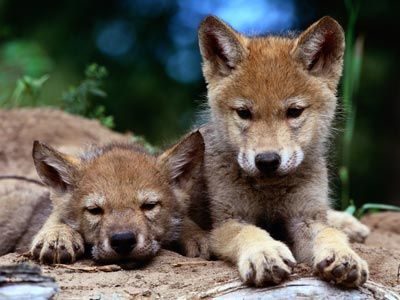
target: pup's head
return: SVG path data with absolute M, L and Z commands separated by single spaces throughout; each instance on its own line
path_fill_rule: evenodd
M 282 37 L 247 37 L 239 33 L 215 17 L 207 17 L 199 27 L 199 43 L 203 61 L 203 71 L 208 87 L 208 95 L 212 121 L 216 124 L 219 136 L 237 155 L 238 164 L 248 175 L 256 177 L 270 177 L 283 176 L 295 171 L 305 159 L 311 159 L 322 155 L 336 107 L 336 89 L 342 70 L 344 47 L 344 35 L 341 27 L 333 18 L 325 17 L 312 25 L 296 38 Z
M 92 246 L 92 255 L 95 260 L 104 262 L 120 260 L 143 261 L 153 257 L 163 244 L 173 241 L 178 237 L 181 222 L 187 203 L 187 191 L 191 188 L 194 172 L 198 172 L 201 165 L 204 148 L 203 140 L 199 131 L 190 135 L 158 157 L 151 156 L 133 145 L 111 145 L 93 149 L 78 157 L 71 156 L 61 153 L 46 145 L 36 141 L 33 148 L 33 158 L 38 173 L 43 182 L 50 188 L 54 209 L 58 211 L 61 220 L 79 232 L 87 244 Z

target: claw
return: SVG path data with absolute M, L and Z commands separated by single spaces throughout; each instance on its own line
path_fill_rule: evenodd
M 329 257 L 323 260 L 319 263 L 317 265 L 317 269 L 322 272 L 325 268 L 332 264 L 332 263 L 335 259 L 335 256 L 331 256 L 333 257 Z

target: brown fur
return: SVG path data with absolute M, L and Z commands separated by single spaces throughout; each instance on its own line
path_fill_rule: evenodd
M 129 143 L 129 137 L 110 131 L 95 122 L 52 109 L 40 109 L 24 109 L 0 110 L 0 138 L 2 145 L 0 152 L 0 230 L 0 255 L 14 251 L 22 253 L 28 251 L 34 237 L 52 212 L 52 202 L 49 197 L 49 186 L 52 191 L 52 201 L 56 203 L 54 213 L 47 222 L 46 226 L 36 238 L 35 245 L 39 245 L 34 257 L 45 262 L 71 262 L 83 253 L 83 242 L 95 244 L 106 237 L 108 228 L 135 227 L 150 239 L 159 240 L 160 244 L 167 243 L 169 239 L 175 238 L 180 228 L 185 239 L 179 246 L 186 255 L 207 257 L 208 250 L 207 243 L 202 243 L 202 248 L 197 247 L 198 242 L 207 240 L 196 224 L 184 218 L 179 224 L 168 225 L 168 220 L 174 217 L 181 218 L 186 208 L 186 191 L 192 188 L 191 181 L 192 170 L 196 171 L 201 163 L 203 144 L 201 136 L 197 133 L 170 148 L 158 158 L 146 154 L 140 146 Z M 128 212 L 138 208 L 139 203 L 135 193 L 146 181 L 148 186 L 156 186 L 160 193 L 166 193 L 166 208 L 160 211 L 160 220 L 154 221 L 154 227 L 137 213 L 128 216 Z M 104 230 L 102 232 L 88 231 L 89 216 L 82 211 L 80 197 L 90 190 L 102 192 L 110 198 L 105 203 L 107 210 L 105 214 Z M 32 159 L 32 141 L 37 138 L 57 146 L 62 152 L 38 144 L 35 153 L 37 166 L 47 186 L 41 186 Z M 115 141 L 104 147 L 91 147 L 82 155 L 78 154 L 90 144 L 104 144 L 104 141 Z M 120 210 L 125 203 L 128 209 L 125 215 L 108 213 L 114 208 Z M 65 179 L 56 176 L 55 169 L 47 166 L 49 162 L 59 167 Z M 145 259 L 146 251 L 140 253 L 132 254 L 132 258 Z M 111 259 L 118 258 L 112 253 L 108 258 L 100 253 L 97 257 Z M 132 186 L 128 188 L 126 180 L 131 175 Z M 132 191 L 132 203 L 125 194 Z M 160 232 L 156 234 L 159 226 L 165 226 Z M 80 227 L 73 231 L 71 226 Z M 85 179 L 79 180 L 83 174 Z M 46 251 L 53 247 L 52 251 Z
M 205 186 L 209 198 L 213 229 L 211 233 L 211 248 L 216 255 L 237 265 L 240 275 L 245 282 L 259 286 L 271 283 L 279 283 L 288 276 L 294 263 L 303 261 L 313 265 L 316 273 L 326 280 L 350 287 L 362 285 L 368 277 L 368 268 L 365 262 L 351 249 L 344 234 L 328 225 L 327 214 L 330 210 L 328 195 L 328 180 L 325 156 L 332 122 L 337 102 L 336 95 L 338 82 L 342 71 L 344 44 L 343 30 L 336 21 L 328 17 L 321 19 L 296 38 L 270 36 L 266 37 L 245 37 L 215 17 L 207 17 L 200 26 L 199 33 L 200 48 L 203 58 L 203 71 L 207 83 L 210 120 L 201 130 L 205 140 L 206 148 L 204 172 Z M 254 162 L 256 154 L 269 153 L 280 154 L 279 167 L 272 176 L 263 174 Z M 284 238 L 286 244 L 276 239 Z
M 23 253 L 27 251 L 34 235 L 38 232 L 44 221 L 50 214 L 52 208 L 48 193 L 45 189 L 35 185 L 18 182 L 14 183 L 8 179 L 8 183 L 2 182 L 0 201 L 0 228 L 1 232 L 0 239 L 0 256 L 10 252 L 16 252 Z
M 100 144 L 104 141 L 127 142 L 129 137 L 111 131 L 101 126 L 97 121 L 89 120 L 53 109 L 47 108 L 19 108 L 21 109 L 0 110 L 0 232 L 0 255 L 13 251 L 24 252 L 28 251 L 32 239 L 51 212 L 51 203 L 46 187 L 24 180 L 10 178 L 10 176 L 18 176 L 39 181 L 32 159 L 32 144 L 34 140 L 38 139 L 71 153 L 92 143 Z M 5 175 L 9 179 L 4 179 Z
M 102 147 L 96 147 L 80 156 L 72 156 L 64 154 L 44 144 L 34 142 L 33 155 L 36 168 L 43 182 L 50 188 L 53 212 L 33 241 L 30 255 L 42 262 L 49 263 L 72 262 L 83 254 L 85 245 L 90 245 L 92 257 L 98 262 L 106 262 L 119 260 L 144 261 L 154 256 L 162 246 L 178 240 L 182 224 L 193 231 L 194 224 L 183 222 L 188 199 L 187 191 L 191 188 L 191 171 L 199 172 L 198 167 L 202 160 L 203 146 L 202 138 L 199 132 L 195 132 L 157 158 L 149 155 L 135 145 L 121 144 L 113 144 Z M 114 236 L 128 234 L 133 242 L 121 253 L 113 243 Z

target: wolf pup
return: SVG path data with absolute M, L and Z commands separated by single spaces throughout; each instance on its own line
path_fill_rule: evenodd
M 216 256 L 235 263 L 242 279 L 249 284 L 259 286 L 274 283 L 279 283 L 289 276 L 296 261 L 312 264 L 316 273 L 323 279 L 348 287 L 361 286 L 368 278 L 368 265 L 350 248 L 346 235 L 327 224 L 330 205 L 328 198 L 328 181 L 326 155 L 331 126 L 337 103 L 336 92 L 343 65 L 344 35 L 342 28 L 333 18 L 325 17 L 312 25 L 297 37 L 248 37 L 239 33 L 217 18 L 209 16 L 201 24 L 199 30 L 199 43 L 203 61 L 203 71 L 207 85 L 211 120 L 201 129 L 206 145 L 204 172 L 213 226 L 210 241 L 210 247 Z M 276 239 L 285 238 L 286 244 Z
M 187 238 L 184 247 L 189 253 L 194 242 L 196 227 L 192 222 L 184 218 L 188 197 L 187 193 L 192 187 L 191 172 L 196 171 L 201 164 L 204 150 L 203 138 L 199 132 L 194 132 L 158 157 L 151 156 L 135 145 L 123 144 L 112 144 L 102 147 L 96 147 L 78 157 L 67 155 L 37 141 L 33 145 L 33 159 L 38 173 L 44 184 L 49 187 L 53 208 L 51 215 L 33 241 L 30 252 L 32 257 L 44 263 L 71 263 L 84 253 L 85 244 L 91 246 L 91 254 L 94 260 L 100 262 L 110 262 L 120 260 L 140 262 L 153 257 L 162 246 L 179 238 L 181 227 L 192 233 L 192 240 Z

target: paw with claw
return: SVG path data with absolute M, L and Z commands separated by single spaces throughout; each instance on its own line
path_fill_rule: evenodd
M 45 264 L 68 263 L 73 263 L 80 256 L 84 254 L 84 244 L 83 239 L 79 233 L 65 225 L 57 225 L 52 227 L 43 229 L 37 234 L 32 243 L 30 254 L 33 259 Z
M 238 267 L 240 275 L 243 281 L 250 285 L 253 285 L 258 287 L 273 284 L 278 284 L 287 278 L 288 278 L 292 271 L 292 268 L 296 265 L 296 261 L 288 247 L 280 241 L 271 240 L 271 241 L 260 242 L 246 249 L 240 256 L 238 262 Z
M 330 281 L 345 287 L 358 287 L 364 284 L 368 278 L 368 264 L 356 254 L 349 246 L 337 249 L 330 249 L 328 248 L 324 249 L 315 255 L 315 272 L 326 281 Z

